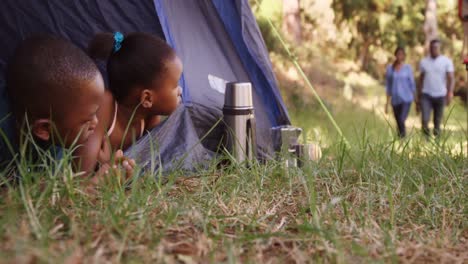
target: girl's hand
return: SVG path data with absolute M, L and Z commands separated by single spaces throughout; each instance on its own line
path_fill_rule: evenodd
M 104 180 L 111 173 L 113 173 L 119 177 L 122 177 L 125 182 L 127 180 L 133 176 L 134 169 L 136 165 L 135 161 L 124 156 L 122 150 L 118 150 L 115 154 L 112 164 L 111 161 L 103 163 L 93 177 L 91 178 L 90 183 L 94 185 L 98 184 L 100 180 Z M 124 171 L 123 176 L 121 168 Z
M 134 169 L 136 165 L 135 160 L 129 158 L 124 156 L 122 150 L 117 150 L 116 154 L 115 152 L 114 163 L 113 168 L 117 170 L 119 163 L 125 171 L 125 180 L 126 180 L 132 177 L 134 170 Z

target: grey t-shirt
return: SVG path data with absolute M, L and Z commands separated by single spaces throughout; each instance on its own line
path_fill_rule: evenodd
M 421 73 L 424 73 L 424 79 L 422 93 L 429 95 L 433 97 L 441 97 L 446 96 L 447 92 L 447 73 L 454 72 L 454 66 L 452 61 L 448 57 L 441 55 L 437 56 L 439 57 L 433 58 L 429 56 L 421 60 L 420 65 L 420 69 Z

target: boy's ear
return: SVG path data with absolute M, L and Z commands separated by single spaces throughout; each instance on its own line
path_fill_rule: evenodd
M 155 97 L 154 93 L 151 90 L 145 89 L 141 92 L 140 97 L 140 103 L 143 108 L 150 108 L 152 107 L 154 102 L 155 102 Z
M 38 138 L 44 141 L 48 141 L 50 139 L 52 126 L 50 119 L 38 119 L 34 121 L 32 125 L 32 133 Z

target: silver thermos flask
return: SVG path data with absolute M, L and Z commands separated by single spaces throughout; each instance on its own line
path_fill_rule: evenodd
M 256 156 L 256 126 L 252 95 L 252 84 L 247 82 L 241 83 L 236 82 L 226 83 L 225 100 L 223 110 L 224 121 L 226 130 L 226 147 L 230 154 L 235 158 L 237 162 L 241 163 L 247 160 L 253 160 Z

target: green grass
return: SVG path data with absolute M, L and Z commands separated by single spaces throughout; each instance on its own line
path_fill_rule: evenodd
M 468 177 L 466 112 L 460 104 L 455 104 L 446 113 L 445 132 L 439 140 L 425 140 L 415 128 L 406 140 L 396 140 L 393 119 L 382 115 L 381 110 L 371 111 L 340 98 L 327 104 L 350 144 L 344 145 L 322 110 L 318 106 L 296 103 L 290 107 L 293 123 L 304 128 L 304 140 L 318 142 L 323 148 L 323 159 L 308 163 L 304 169 L 285 168 L 282 164 L 274 161 L 247 169 L 241 166 L 232 166 L 221 169 L 214 165 L 209 169 L 188 175 L 181 172 L 172 173 L 163 180 L 155 180 L 156 175 L 147 174 L 127 185 L 122 183 L 117 172 L 97 187 L 90 189 L 82 184 L 84 180 L 73 174 L 68 157 L 51 163 L 46 157 L 42 163 L 45 171 L 38 173 L 29 171 L 27 162 L 20 164 L 21 182 L 3 185 L 0 196 L 0 263 L 91 263 L 117 262 L 132 263 L 204 263 L 208 262 L 241 263 L 367 263 L 392 263 L 399 262 L 422 263 L 463 263 L 468 261 L 468 197 L 466 189 Z M 364 87 L 358 93 L 367 96 L 381 96 L 384 88 L 380 87 Z M 263 1 L 265 16 L 277 14 L 278 6 L 266 4 L 273 1 Z M 320 69 L 326 66 L 329 74 L 337 71 L 334 67 L 320 63 Z M 285 86 L 297 88 L 294 81 Z M 310 71 L 316 71 L 318 67 L 312 64 Z M 297 97 L 307 96 L 300 90 Z
M 376 143 L 390 142 L 396 139 L 396 124 L 392 113 L 384 115 L 383 110 L 383 106 L 379 109 L 368 110 L 361 108 L 358 104 L 346 102 L 342 97 L 338 103 L 328 104 L 329 109 L 342 130 L 345 137 L 352 143 L 361 142 L 364 136 L 369 142 Z M 299 110 L 290 113 L 294 124 L 304 129 L 307 140 L 319 142 L 326 146 L 335 144 L 339 139 L 339 135 L 326 116 L 320 108 L 316 105 L 300 105 Z M 456 102 L 448 107 L 445 111 L 445 118 L 442 124 L 442 129 L 444 132 L 439 142 L 448 145 L 456 145 L 467 142 L 467 132 L 466 113 L 464 107 L 460 102 Z M 408 137 L 411 142 L 421 144 L 420 115 L 415 113 L 414 107 L 412 108 L 407 125 Z M 432 119 L 430 123 L 430 129 L 432 126 Z
M 48 169 L 42 173 L 26 172 L 27 164 L 21 165 L 23 181 L 3 188 L 0 201 L 0 262 L 103 262 L 107 261 L 132 263 L 149 262 L 174 263 L 215 262 L 278 263 L 293 262 L 346 263 L 411 261 L 432 263 L 467 261 L 468 212 L 467 207 L 468 166 L 466 152 L 456 151 L 457 139 L 425 140 L 415 133 L 408 140 L 396 141 L 391 138 L 392 129 L 373 113 L 351 105 L 334 106 L 334 114 L 351 144 L 347 147 L 335 137 L 320 111 L 305 110 L 292 114 L 296 124 L 302 124 L 309 132 L 309 139 L 320 137 L 324 147 L 322 160 L 308 164 L 304 169 L 286 169 L 280 163 L 272 162 L 247 169 L 240 166 L 227 167 L 221 170 L 215 167 L 192 175 L 174 173 L 162 182 L 149 175 L 134 181 L 127 187 L 114 176 L 92 191 L 85 189 L 78 177 L 73 177 L 67 158 L 56 164 L 56 170 Z

